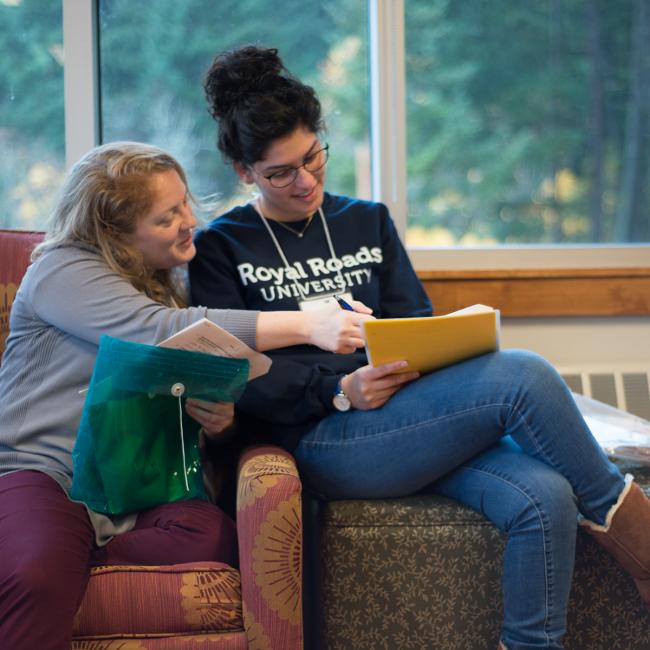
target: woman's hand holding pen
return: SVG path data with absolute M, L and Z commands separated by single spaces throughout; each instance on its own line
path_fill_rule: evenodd
M 341 379 L 341 388 L 350 400 L 353 407 L 362 410 L 369 410 L 377 408 L 385 404 L 402 386 L 420 377 L 418 372 L 410 372 L 395 374 L 391 374 L 406 367 L 407 361 L 398 361 L 376 367 L 366 365 L 347 375 Z
M 365 345 L 361 326 L 363 321 L 374 318 L 371 310 L 359 301 L 350 301 L 354 311 L 343 309 L 336 305 L 329 305 L 320 309 L 304 313 L 309 320 L 309 327 L 311 343 L 325 350 L 343 354 L 348 354 Z

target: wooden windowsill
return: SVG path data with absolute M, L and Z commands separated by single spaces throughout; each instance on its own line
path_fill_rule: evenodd
M 503 316 L 510 317 L 612 316 L 650 316 L 650 267 L 630 268 L 487 270 L 419 270 L 418 274 L 434 306 L 435 313 L 442 314 L 476 303 L 482 303 L 500 309 Z

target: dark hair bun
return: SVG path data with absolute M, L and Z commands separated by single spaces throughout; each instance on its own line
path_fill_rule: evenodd
M 303 83 L 288 71 L 278 54 L 278 49 L 247 45 L 217 55 L 204 79 L 204 88 L 209 112 L 218 124 L 217 146 L 227 160 L 249 165 L 263 158 L 268 148 L 273 141 L 291 134 L 295 129 L 302 127 L 316 134 L 323 128 L 320 103 L 313 88 Z
M 225 52 L 216 57 L 205 76 L 204 88 L 210 114 L 216 119 L 222 118 L 249 95 L 263 93 L 274 87 L 285 69 L 276 49 L 250 45 Z

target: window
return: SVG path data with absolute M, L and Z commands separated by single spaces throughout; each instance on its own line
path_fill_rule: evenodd
M 186 169 L 191 190 L 199 196 L 217 192 L 222 207 L 241 201 L 248 189 L 240 187 L 232 169 L 224 164 L 216 147 L 216 125 L 208 113 L 202 89 L 202 78 L 217 53 L 247 41 L 278 48 L 287 68 L 317 89 L 328 123 L 327 139 L 331 155 L 328 167 L 328 188 L 336 192 L 370 197 L 367 0 L 330 0 L 308 3 L 292 0 L 271 4 L 262 0 L 239 0 L 235 2 L 214 2 L 210 0 L 157 0 L 154 11 L 143 12 L 142 4 L 126 0 L 101 0 L 99 4 L 101 102 L 102 140 L 131 139 L 154 143 L 176 156 Z
M 153 142 L 175 154 L 187 169 L 192 189 L 200 195 L 218 192 L 223 208 L 246 197 L 215 147 L 216 127 L 207 112 L 200 81 L 216 52 L 246 41 L 277 46 L 290 69 L 315 86 L 323 102 L 331 151 L 327 187 L 332 191 L 387 201 L 420 269 L 434 266 L 430 252 L 417 247 L 435 246 L 435 266 L 447 268 L 510 268 L 567 264 L 579 266 L 647 266 L 650 236 L 650 99 L 650 22 L 648 4 L 639 0 L 542 0 L 536 3 L 474 0 L 289 0 L 271 5 L 260 0 L 159 0 L 153 5 L 122 0 L 0 0 L 0 60 L 9 90 L 1 97 L 0 140 L 6 152 L 0 164 L 1 224 L 7 227 L 41 227 L 62 177 L 65 136 L 68 165 L 99 140 L 131 138 Z M 65 9 L 67 133 L 64 127 L 61 4 Z M 92 96 L 98 86 L 102 102 L 96 115 Z M 379 27 L 372 17 L 382 12 L 389 17 Z M 370 135 L 375 156 L 371 190 Z M 377 160 L 393 164 L 378 173 Z M 387 89 L 376 97 L 378 79 Z
M 62 11 L 61 3 L 53 0 L 0 0 L 0 57 L 3 81 L 0 96 L 0 202 L 0 228 L 37 229 L 43 228 L 65 171 L 65 150 Z
M 407 241 L 414 245 L 574 244 L 650 242 L 650 9 L 647 3 L 630 0 L 603 2 L 576 0 L 551 0 L 536 2 L 513 2 L 509 0 L 405 0 L 408 204 Z

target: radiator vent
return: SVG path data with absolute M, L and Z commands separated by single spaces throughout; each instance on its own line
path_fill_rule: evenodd
M 598 366 L 582 366 L 578 368 L 558 367 L 559 371 L 571 390 L 631 413 L 650 421 L 650 367 L 628 366 L 615 369 Z

